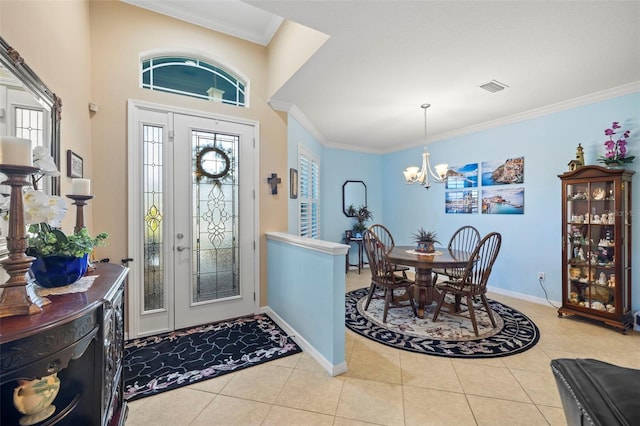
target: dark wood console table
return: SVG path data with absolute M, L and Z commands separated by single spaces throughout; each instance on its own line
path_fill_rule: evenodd
M 89 291 L 48 297 L 52 303 L 43 307 L 43 312 L 35 315 L 6 317 L 0 320 L 0 423 L 4 426 L 17 425 L 21 415 L 13 405 L 13 393 L 19 379 L 27 380 L 56 373 L 61 383 L 60 391 L 52 404 L 56 407 L 55 414 L 37 425 L 124 425 L 128 409 L 123 398 L 123 385 L 122 362 L 124 338 L 124 287 L 128 268 L 115 264 L 97 263 L 94 270 L 86 275 L 98 275 Z
M 345 238 L 345 243 L 350 246 L 352 243 L 356 244 L 357 253 L 358 259 L 357 264 L 351 264 L 349 258 L 349 250 L 347 251 L 346 258 L 346 272 L 348 272 L 351 266 L 357 266 L 359 275 L 361 271 L 368 262 L 364 261 L 364 246 L 362 238 L 350 237 L 352 238 Z

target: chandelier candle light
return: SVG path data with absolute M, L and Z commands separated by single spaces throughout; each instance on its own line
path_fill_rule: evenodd
M 411 184 L 418 183 L 428 189 L 430 188 L 431 184 L 429 176 L 430 174 L 435 182 L 442 183 L 446 181 L 447 176 L 448 164 L 439 164 L 435 166 L 436 172 L 434 173 L 431 167 L 429 159 L 430 154 L 425 146 L 424 151 L 422 155 L 422 165 L 421 169 L 415 166 L 408 167 L 403 173 L 405 178 L 406 183 Z M 431 105 L 427 103 L 420 105 L 424 110 L 425 136 L 425 144 L 426 146 L 427 139 L 427 116 L 426 111 Z

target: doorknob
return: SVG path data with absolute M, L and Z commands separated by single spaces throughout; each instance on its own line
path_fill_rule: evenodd
M 183 251 L 189 248 L 190 247 L 179 245 L 175 247 L 177 248 L 176 249 L 181 252 L 182 251 Z

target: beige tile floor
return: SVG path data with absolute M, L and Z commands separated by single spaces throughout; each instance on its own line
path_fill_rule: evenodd
M 372 425 L 566 425 L 557 390 L 549 365 L 553 358 L 595 358 L 623 366 L 640 369 L 640 333 L 631 331 L 624 335 L 610 328 L 578 318 L 558 318 L 555 308 L 494 294 L 488 296 L 523 312 L 537 324 L 541 333 L 540 342 L 533 348 L 518 355 L 482 360 L 461 360 L 416 354 L 386 347 L 346 330 L 346 356 L 349 372 L 337 377 L 331 377 L 307 354 L 302 353 L 130 403 L 130 410 L 126 425 L 334 425 L 339 426 Z M 347 291 L 368 286 L 370 277 L 368 269 L 359 274 L 355 271 L 347 273 Z

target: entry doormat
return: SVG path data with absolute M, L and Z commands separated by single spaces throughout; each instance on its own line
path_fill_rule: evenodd
M 125 342 L 123 368 L 125 387 L 124 398 L 131 401 L 205 380 L 301 352 L 300 347 L 279 327 L 267 315 L 259 314 L 175 331 L 159 335 L 136 339 Z
M 437 321 L 432 321 L 436 303 L 425 307 L 424 319 L 416 318 L 407 302 L 403 302 L 406 306 L 392 307 L 388 310 L 387 323 L 382 323 L 384 303 L 382 291 L 373 297 L 368 310 L 363 310 L 369 288 L 362 288 L 346 294 L 346 326 L 353 331 L 365 337 L 391 347 L 424 354 L 456 358 L 488 358 L 512 355 L 528 350 L 538 342 L 540 335 L 538 328 L 530 319 L 520 312 L 496 301 L 488 299 L 497 327 L 493 328 L 484 309 L 475 309 L 480 336 L 475 336 L 470 319 L 448 314 L 445 308 L 441 310 Z

